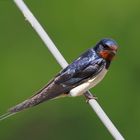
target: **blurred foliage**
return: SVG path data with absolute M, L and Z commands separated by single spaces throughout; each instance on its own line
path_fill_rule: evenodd
M 38 19 L 69 63 L 102 38 L 107 37 L 114 38 L 120 46 L 117 57 L 112 64 L 109 72 L 105 79 L 96 88 L 91 90 L 93 92 L 98 96 L 99 102 L 124 136 L 129 140 L 133 139 L 138 140 L 140 136 L 140 110 L 135 108 L 140 106 L 140 97 L 139 92 L 140 74 L 139 76 L 140 66 L 139 58 L 140 46 L 139 40 L 140 32 L 139 28 L 140 22 L 140 1 L 136 0 L 131 1 L 123 0 L 118 0 L 114 1 L 108 0 L 104 1 L 98 0 L 72 0 L 68 1 L 64 0 L 42 0 L 38 1 L 28 0 L 24 0 Z M 53 57 L 45 47 L 45 46 L 32 28 L 27 22 L 14 3 L 10 0 L 0 0 L 0 67 L 0 112 L 3 113 L 10 107 L 24 100 L 33 94 L 50 80 L 61 69 Z M 90 107 L 85 102 L 84 97 L 79 97 L 75 98 L 64 98 L 48 102 L 28 110 L 22 112 L 0 123 L 0 139 L 3 140 L 39 140 L 60 140 L 58 139 L 65 140 L 78 140 L 92 139 L 99 140 L 111 140 L 113 139 Z

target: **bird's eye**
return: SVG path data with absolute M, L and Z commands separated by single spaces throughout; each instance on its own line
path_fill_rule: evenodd
M 111 48 L 107 45 L 105 44 L 104 44 L 104 49 L 107 50 Z

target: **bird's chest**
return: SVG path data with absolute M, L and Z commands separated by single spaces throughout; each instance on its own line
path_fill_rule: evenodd
M 107 72 L 107 69 L 104 68 L 98 75 L 94 77 L 87 81 L 89 84 L 89 86 L 90 88 L 96 86 L 99 82 L 103 79 Z M 90 87 L 90 86 L 91 86 L 92 87 Z
M 107 72 L 106 68 L 102 68 L 104 69 L 98 74 L 96 75 L 98 76 L 93 77 L 84 83 L 74 88 L 70 91 L 70 95 L 73 96 L 77 96 L 82 94 L 91 88 L 95 86 L 103 79 Z

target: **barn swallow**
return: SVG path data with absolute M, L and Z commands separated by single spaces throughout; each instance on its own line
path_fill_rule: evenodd
M 8 115 L 13 114 L 28 108 L 31 107 L 35 106 L 45 101 L 59 97 L 71 95 L 71 96 L 75 96 L 80 95 L 87 91 L 89 89 L 95 86 L 103 79 L 107 72 L 109 68 L 111 62 L 115 55 L 117 51 L 118 47 L 117 43 L 112 39 L 111 39 L 106 38 L 101 40 L 95 45 L 96 46 L 89 49 L 81 55 L 80 56 L 80 57 L 75 60 L 65 68 L 58 73 L 47 85 L 34 95 L 28 99 L 17 105 L 13 107 L 8 110 Z

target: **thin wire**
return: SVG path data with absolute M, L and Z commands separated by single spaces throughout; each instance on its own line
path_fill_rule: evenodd
M 68 64 L 57 48 L 48 35 L 37 20 L 33 15 L 29 9 L 22 0 L 14 0 L 14 1 L 25 17 L 37 33 L 40 37 L 46 46 L 53 55 L 58 63 L 64 68 L 65 68 Z
M 53 55 L 57 61 L 62 67 L 63 68 L 65 68 L 68 64 L 64 58 L 56 47 L 55 45 L 43 28 L 34 16 L 26 5 L 23 1 L 24 0 L 14 0 L 15 3 L 20 10 L 23 14 L 25 16 L 26 20 L 30 21 L 29 22 L 40 37 L 46 46 Z M 124 140 L 123 136 L 120 133 L 105 113 L 98 103 L 95 99 L 89 99 L 89 101 L 88 101 L 91 106 L 98 116 L 102 122 L 106 127 L 114 138 L 114 139 L 119 140 Z M 89 92 L 88 94 L 90 94 Z

